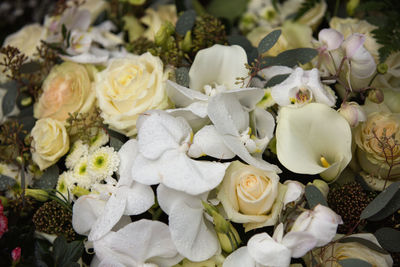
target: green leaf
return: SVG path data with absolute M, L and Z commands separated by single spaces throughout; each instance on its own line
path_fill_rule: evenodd
M 51 189 L 55 188 L 56 185 L 58 180 L 59 174 L 59 167 L 58 169 L 57 165 L 54 165 L 50 167 L 49 167 L 38 180 L 36 180 L 33 186 L 34 188 L 47 189 Z
M 106 131 L 110 137 L 110 140 L 112 136 L 113 137 L 119 140 L 123 143 L 124 143 L 128 140 L 129 140 L 126 136 L 122 134 L 108 128 L 106 128 Z
M 354 258 L 351 258 L 347 259 L 339 260 L 338 262 L 341 266 L 346 267 L 372 267 L 372 264 L 363 260 Z
M 326 206 L 328 206 L 328 205 L 325 198 L 321 192 L 316 186 L 312 185 L 307 185 L 305 188 L 305 196 L 307 200 L 308 206 L 309 204 L 310 209 L 312 209 L 319 204 Z
M 275 45 L 279 38 L 281 34 L 281 30 L 274 30 L 266 36 L 261 40 L 258 46 L 258 50 L 259 54 L 262 54 L 266 52 L 272 48 Z
M 390 228 L 386 227 L 378 229 L 375 233 L 375 236 L 382 247 L 390 252 L 396 252 L 394 253 L 400 252 L 400 231 Z
M 361 244 L 366 247 L 379 253 L 385 254 L 389 254 L 388 252 L 373 242 L 369 240 L 359 237 L 355 237 L 349 236 L 351 237 L 346 237 L 342 239 L 339 240 L 339 243 L 343 243 L 356 242 Z
M 299 19 L 310 10 L 318 3 L 321 1 L 319 0 L 306 0 L 302 2 L 300 7 L 296 14 L 295 15 L 293 19 L 293 20 L 297 21 Z
M 291 68 L 299 64 L 305 64 L 312 60 L 314 57 L 318 55 L 318 51 L 314 49 L 310 48 L 297 48 L 295 49 L 287 50 L 279 54 L 278 56 L 274 57 L 268 57 L 264 58 L 262 64 L 262 68 L 264 68 L 272 66 L 287 66 Z
M 115 151 L 119 151 L 123 144 L 123 142 L 116 138 L 112 136 L 110 136 L 110 146 L 113 147 Z
M 266 88 L 274 86 L 283 82 L 290 74 L 280 74 L 282 75 L 277 75 L 273 77 L 265 84 L 264 88 Z
M 0 191 L 4 191 L 7 190 L 11 187 L 16 183 L 16 180 L 10 177 L 0 174 Z
M 2 108 L 3 116 L 7 115 L 12 112 L 16 104 L 16 101 L 18 93 L 17 86 L 15 82 L 13 81 L 1 85 L 2 88 L 7 88 L 7 91 L 3 98 L 2 103 Z
M 35 61 L 31 61 L 31 62 L 26 63 L 21 66 L 20 71 L 20 72 L 24 74 L 28 74 L 36 72 L 40 70 L 41 68 L 41 64 L 39 62 Z
M 185 34 L 192 29 L 195 23 L 196 19 L 196 12 L 193 10 L 187 10 L 189 11 L 185 11 L 179 18 L 176 24 L 176 31 L 179 35 L 183 36 L 187 35 Z
M 397 182 L 392 184 L 383 191 L 363 210 L 361 214 L 360 219 L 366 219 L 376 214 L 382 210 L 389 202 L 395 195 L 398 191 L 400 186 L 400 182 Z
M 176 77 L 176 80 L 178 84 L 185 87 L 189 87 L 189 80 L 190 82 L 189 73 L 189 69 L 185 67 L 181 67 L 177 69 L 176 69 L 175 73 Z
M 212 15 L 213 15 L 217 17 L 225 18 L 232 22 L 246 11 L 247 5 L 247 1 L 245 0 L 232 0 L 228 1 L 224 0 L 213 0 L 207 7 L 207 11 Z
M 368 220 L 373 221 L 380 221 L 391 215 L 400 209 L 400 191 L 397 191 L 397 192 L 395 195 L 383 209 L 376 214 L 368 218 Z
M 69 243 L 67 243 L 66 239 L 62 236 L 58 236 L 55 240 L 53 250 L 54 248 L 54 253 L 53 255 L 55 263 L 55 266 L 60 267 L 65 267 L 76 266 L 76 263 L 82 255 L 84 250 L 84 247 L 82 241 L 73 241 Z
M 64 40 L 67 38 L 67 29 L 65 25 L 66 24 L 62 24 L 62 36 Z

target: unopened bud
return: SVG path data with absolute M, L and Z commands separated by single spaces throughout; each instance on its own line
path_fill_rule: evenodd
M 12 261 L 13 259 L 13 264 L 15 264 L 19 262 L 20 261 L 21 253 L 21 248 L 19 247 L 17 247 L 13 249 L 11 253 Z
M 31 189 L 27 188 L 29 189 L 25 189 L 25 195 L 33 198 L 38 201 L 44 202 L 48 200 L 48 194 L 45 190 L 39 189 Z
M 358 7 L 360 0 L 352 0 L 348 1 L 348 2 L 346 6 L 346 10 L 348 14 L 348 15 L 352 16 L 353 15 L 356 8 Z
M 189 52 L 191 50 L 192 46 L 192 42 L 191 31 L 187 31 L 184 38 L 182 42 L 182 50 L 185 52 Z
M 32 97 L 29 96 L 24 98 L 21 100 L 21 106 L 25 106 L 24 107 L 31 105 L 32 101 Z
M 342 107 L 338 110 L 339 114 L 343 116 L 348 122 L 351 127 L 355 127 L 360 123 L 358 122 L 366 121 L 366 116 L 363 110 L 359 105 L 358 103 L 354 102 L 345 102 L 340 106 Z
M 160 28 L 156 34 L 155 37 L 155 44 L 159 46 L 163 46 L 167 44 L 167 43 L 170 38 L 169 38 L 174 32 L 174 26 L 169 22 L 165 22 Z
M 377 72 L 380 74 L 386 74 L 386 73 L 388 70 L 388 65 L 384 63 L 381 63 L 377 65 Z
M 383 90 L 377 89 L 373 89 L 368 92 L 368 99 L 373 102 L 379 104 L 383 102 L 384 100 L 384 95 L 382 91 Z
M 226 234 L 217 232 L 217 234 L 222 250 L 227 253 L 231 253 L 233 251 L 237 249 L 241 242 L 240 236 L 239 235 L 237 231 L 230 222 L 229 227 L 230 231 Z

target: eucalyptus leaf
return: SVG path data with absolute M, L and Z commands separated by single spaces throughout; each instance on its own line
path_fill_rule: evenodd
M 213 0 L 207 7 L 207 11 L 212 15 L 219 17 L 225 18 L 232 22 L 244 13 L 247 7 L 247 0 L 228 0 L 230 1 L 222 0 Z
M 305 188 L 305 196 L 307 200 L 308 206 L 309 204 L 310 209 L 312 209 L 319 204 L 326 206 L 328 206 L 328 205 L 325 198 L 321 192 L 316 186 L 312 185 L 307 185 Z
M 189 69 L 185 67 L 181 67 L 177 69 L 176 69 L 175 73 L 176 77 L 176 80 L 178 84 L 185 87 L 189 87 L 189 80 L 190 82 L 189 73 Z
M 22 73 L 28 74 L 36 72 L 40 70 L 41 68 L 41 64 L 39 62 L 35 61 L 30 61 L 32 62 L 25 63 L 21 66 L 20 71 Z
M 273 77 L 265 84 L 264 88 L 266 88 L 274 86 L 281 83 L 285 80 L 286 80 L 287 76 L 288 78 L 290 74 L 280 74 L 282 75 L 277 75 Z
M 350 236 L 339 240 L 339 243 L 343 243 L 356 242 L 370 249 L 383 254 L 389 254 L 388 252 L 373 242 L 369 240 L 360 237 L 356 237 Z
M 66 239 L 62 236 L 58 236 L 55 240 L 53 249 L 54 251 L 53 258 L 54 256 L 55 266 L 61 267 L 65 267 L 76 266 L 77 262 L 82 255 L 84 250 L 84 246 L 82 242 L 83 241 L 73 241 L 69 243 L 67 243 Z
M 238 45 L 242 47 L 246 52 L 249 64 L 255 60 L 258 56 L 258 51 L 251 43 L 246 37 L 238 34 L 233 34 L 235 35 L 229 35 L 227 39 L 229 44 L 232 45 Z
M 382 210 L 389 202 L 395 195 L 398 191 L 400 187 L 400 182 L 397 182 L 392 184 L 379 194 L 362 212 L 360 218 L 362 219 L 366 219 L 376 214 Z
M 363 260 L 354 258 L 350 258 L 346 259 L 340 260 L 337 262 L 343 267 L 372 267 L 372 264 Z
M 9 189 L 11 187 L 16 183 L 16 181 L 15 179 L 8 176 L 7 176 L 0 174 L 0 191 L 4 191 Z
M 378 229 L 375 233 L 375 236 L 382 247 L 390 252 L 400 252 L 400 231 L 387 227 L 386 227 Z
M 272 48 L 275 45 L 279 38 L 281 34 L 281 30 L 274 30 L 266 36 L 261 40 L 258 46 L 258 50 L 259 54 L 262 54 L 266 52 Z
M 59 167 L 58 169 L 57 165 L 54 165 L 50 167 L 49 167 L 38 180 L 36 180 L 33 186 L 34 188 L 47 189 L 51 189 L 55 188 L 56 185 L 58 180 L 59 174 Z
M 114 148 L 115 151 L 119 151 L 123 144 L 124 143 L 120 140 L 112 136 L 110 136 L 110 146 Z
M 187 10 L 180 16 L 176 24 L 176 31 L 179 35 L 183 36 L 187 35 L 185 34 L 192 29 L 195 23 L 196 19 L 196 12 L 193 10 Z
M 316 55 L 317 57 L 318 52 L 317 50 L 310 48 L 297 48 L 295 49 L 287 50 L 281 53 L 275 57 L 265 57 L 262 62 L 261 67 L 264 68 L 272 66 L 286 66 L 292 68 L 297 65 L 300 64 L 305 64 L 312 60 Z
M 380 221 L 391 215 L 400 209 L 400 189 L 389 202 L 388 204 L 383 207 L 383 209 L 376 214 L 368 218 L 368 220 L 373 221 Z
M 7 91 L 3 98 L 2 103 L 2 108 L 3 116 L 10 114 L 13 110 L 16 104 L 16 101 L 18 93 L 17 87 L 15 83 L 13 82 L 11 82 L 1 86 L 7 88 Z

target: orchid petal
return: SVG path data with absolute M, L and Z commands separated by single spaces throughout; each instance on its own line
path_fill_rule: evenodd
M 286 106 L 291 104 L 291 93 L 293 89 L 298 87 L 302 85 L 302 78 L 304 74 L 304 70 L 300 68 L 296 68 L 292 74 L 286 79 L 281 83 L 276 85 L 271 88 L 271 95 L 274 100 L 278 105 L 282 106 Z
M 242 106 L 238 100 L 234 95 L 230 94 L 218 94 L 211 98 L 209 102 L 208 109 L 208 115 L 210 119 L 213 123 L 220 134 L 223 135 L 228 134 L 234 136 L 239 136 L 239 132 L 244 131 L 248 127 L 249 123 L 249 117 L 248 112 L 245 111 Z
M 178 107 L 185 107 L 195 102 L 196 101 L 208 101 L 209 97 L 202 93 L 198 91 L 187 88 L 176 83 L 168 80 L 166 84 L 166 88 L 168 96 L 174 104 Z
M 246 111 L 250 111 L 254 109 L 257 103 L 263 98 L 264 94 L 264 90 L 259 88 L 241 88 L 237 89 L 234 89 L 223 92 L 225 94 L 234 94 L 240 103 Z
M 194 136 L 193 141 L 189 149 L 188 154 L 191 157 L 195 158 L 200 157 L 206 155 L 216 158 L 221 159 L 232 159 L 235 155 L 225 144 L 221 135 L 216 130 L 215 126 L 211 125 L 207 125 L 197 132 Z
M 154 111 L 149 111 L 139 117 L 137 125 L 138 133 L 138 138 L 139 152 L 145 157 L 153 160 L 157 159 L 166 151 L 172 149 L 177 149 L 182 143 L 190 141 L 192 130 L 186 121 L 182 118 L 177 118 L 173 117 L 166 112 L 152 110 Z
M 291 250 L 291 257 L 295 258 L 299 258 L 303 256 L 309 251 L 315 247 L 317 243 L 317 239 L 311 234 L 306 232 L 289 232 L 283 237 L 282 242 L 282 244 L 286 247 Z
M 203 115 L 203 108 L 202 106 L 203 102 L 196 102 L 191 105 L 185 108 L 172 109 L 166 110 L 168 113 L 175 117 L 181 117 L 185 119 L 193 130 L 195 132 L 202 128 L 204 126 L 210 123 L 210 121 L 207 115 L 207 107 L 208 103 L 205 103 L 205 110 L 206 114 L 205 117 L 200 116 L 195 113 L 202 115 Z
M 164 153 L 158 160 L 154 161 L 149 160 L 139 155 L 133 165 L 132 173 L 135 180 L 144 184 L 153 184 L 162 183 L 168 187 L 194 195 L 208 191 L 216 187 L 220 183 L 223 178 L 227 164 L 217 162 L 199 161 L 190 159 L 186 154 L 176 150 L 171 150 Z
M 236 84 L 237 78 L 248 76 L 248 71 L 244 65 L 248 63 L 246 53 L 244 49 L 237 45 L 231 46 L 224 46 L 216 44 L 212 47 L 200 50 L 197 54 L 191 67 L 189 72 L 190 82 L 190 88 L 197 91 L 202 91 L 205 85 L 215 84 L 222 85 L 229 89 L 239 88 L 240 86 Z
M 268 266 L 285 267 L 289 266 L 291 258 L 291 250 L 283 245 L 278 243 L 273 239 L 266 233 L 262 233 L 254 235 L 249 241 L 247 246 L 249 253 L 254 260 L 258 263 Z
M 260 76 L 266 80 L 266 82 L 265 83 L 269 81 L 272 78 L 278 75 L 289 74 L 293 73 L 293 69 L 285 66 L 270 66 L 272 67 L 265 68 L 259 71 L 258 74 Z
M 325 104 L 329 106 L 334 106 L 336 101 L 335 96 L 330 93 L 326 90 L 321 82 L 319 73 L 318 69 L 314 68 L 312 70 L 308 71 L 308 80 L 307 84 L 311 90 L 315 99 L 316 102 Z
M 126 215 L 137 215 L 143 213 L 149 209 L 154 203 L 154 193 L 150 186 L 141 184 L 135 181 L 130 188 L 124 186 L 118 189 L 118 193 L 121 197 L 126 198 L 126 205 L 124 213 Z
M 330 29 L 323 29 L 319 32 L 318 36 L 318 40 L 324 44 L 326 45 L 327 51 L 331 51 L 336 49 L 340 47 L 343 42 L 344 38 L 344 36 L 339 32 L 334 29 L 328 28 Z
M 118 154 L 120 159 L 119 172 L 120 177 L 118 183 L 119 186 L 130 186 L 133 181 L 131 171 L 133 162 L 137 155 L 138 151 L 138 147 L 137 140 L 133 139 L 126 141 L 126 143 L 119 149 Z
M 248 251 L 248 248 L 246 246 L 240 248 L 236 250 L 227 257 L 224 262 L 222 266 L 225 267 L 245 267 L 243 266 L 250 267 L 257 267 L 256 263 L 254 260 L 250 255 Z
M 275 120 L 271 113 L 263 109 L 256 107 L 253 112 L 252 117 L 253 122 L 256 133 L 255 132 L 256 137 L 262 139 L 266 138 L 268 141 L 272 139 L 275 126 Z
M 104 208 L 106 204 L 106 201 L 100 200 L 97 195 L 90 194 L 88 195 L 82 196 L 75 202 L 73 207 L 72 226 L 76 232 L 82 235 L 88 235 L 93 225 L 101 214 L 103 213 Z

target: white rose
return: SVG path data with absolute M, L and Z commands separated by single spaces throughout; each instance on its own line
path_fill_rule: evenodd
M 24 27 L 17 32 L 10 35 L 6 38 L 3 45 L 4 47 L 9 45 L 17 48 L 23 53 L 30 58 L 36 51 L 36 47 L 40 45 L 40 41 L 45 39 L 46 32 L 45 28 L 38 24 L 29 24 Z
M 31 135 L 33 139 L 31 144 L 32 152 L 32 158 L 34 162 L 38 165 L 41 170 L 45 169 L 55 163 L 64 155 L 68 152 L 69 148 L 69 138 L 66 130 L 64 126 L 60 121 L 54 120 L 50 118 L 45 118 L 37 121 L 34 127 L 31 132 Z
M 128 54 L 123 58 L 116 58 L 111 60 L 108 64 L 107 68 L 97 74 L 95 88 L 98 101 L 105 123 L 109 124 L 111 128 L 128 136 L 133 136 L 137 133 L 136 126 L 136 121 L 139 115 L 147 110 L 156 109 L 165 109 L 169 107 L 168 99 L 165 88 L 166 75 L 163 72 L 163 65 L 161 60 L 147 52 L 140 56 Z
M 245 231 L 265 226 L 274 225 L 283 206 L 283 200 L 286 190 L 286 186 L 279 183 L 279 177 L 275 172 L 262 170 L 250 165 L 244 164 L 238 161 L 233 161 L 226 171 L 218 196 L 226 212 L 229 219 L 237 223 L 244 223 Z

